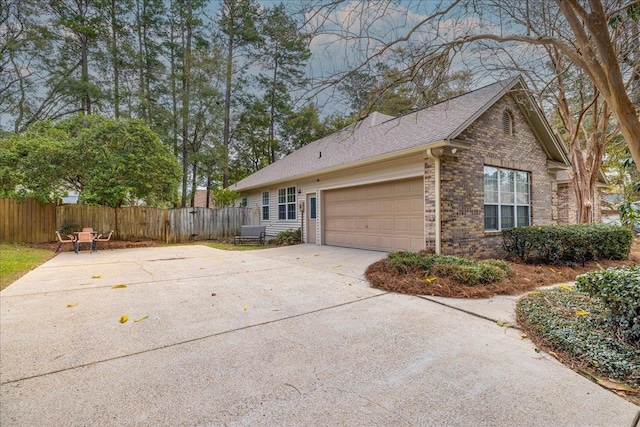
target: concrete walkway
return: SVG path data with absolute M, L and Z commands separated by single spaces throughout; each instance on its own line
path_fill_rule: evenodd
M 59 254 L 0 293 L 0 426 L 94 425 L 99 426 L 217 425 L 488 426 L 633 426 L 639 408 L 578 375 L 544 353 L 536 353 L 531 341 L 521 339 L 518 330 L 501 328 L 494 322 L 460 310 L 511 320 L 514 298 L 469 301 L 414 297 L 386 293 L 370 288 L 361 275 L 366 266 L 386 255 L 378 252 L 306 245 L 246 252 L 227 252 L 196 245 Z M 120 315 L 127 315 L 130 321 L 120 324 Z

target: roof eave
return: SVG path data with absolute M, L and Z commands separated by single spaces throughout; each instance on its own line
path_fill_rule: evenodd
M 266 187 L 287 182 L 297 181 L 313 177 L 318 175 L 332 173 L 357 167 L 383 162 L 413 155 L 424 152 L 428 149 L 464 149 L 469 148 L 471 144 L 459 141 L 444 140 L 440 140 L 429 143 L 408 149 L 361 160 L 356 162 L 348 163 L 303 174 L 296 175 L 280 179 L 242 187 L 237 187 L 235 183 L 230 188 L 236 191 L 243 192 Z

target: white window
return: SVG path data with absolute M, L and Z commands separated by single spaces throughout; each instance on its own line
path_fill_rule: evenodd
M 484 166 L 484 231 L 494 231 L 521 226 L 530 226 L 530 174 L 527 172 Z
M 269 215 L 270 195 L 268 191 L 262 193 L 262 220 L 267 221 L 269 220 Z
M 285 188 L 278 189 L 278 220 L 296 220 L 296 187 L 289 187 Z

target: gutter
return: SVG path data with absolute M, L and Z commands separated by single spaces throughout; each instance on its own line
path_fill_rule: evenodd
M 435 174 L 435 181 L 434 185 L 435 189 L 435 253 L 440 256 L 441 252 L 441 187 L 440 183 L 441 177 L 441 160 L 439 156 L 435 154 L 431 148 L 426 149 L 426 156 L 430 159 L 434 160 Z

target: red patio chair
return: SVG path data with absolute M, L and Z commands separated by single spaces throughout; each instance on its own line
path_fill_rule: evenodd
M 95 250 L 95 235 L 91 232 L 80 232 L 77 234 L 77 238 L 75 242 L 75 251 L 77 255 L 79 252 L 80 244 L 84 243 L 89 244 L 91 253 Z
M 55 252 L 57 253 L 61 247 L 63 243 L 68 243 L 75 244 L 75 238 L 73 235 L 69 235 L 65 234 L 65 236 L 68 239 L 64 239 L 59 231 L 55 231 L 58 241 L 58 245 Z
M 112 249 L 110 245 L 110 240 L 114 231 L 115 230 L 110 230 L 108 233 L 100 234 L 97 236 L 96 241 L 96 245 L 95 249 L 97 252 L 97 242 L 108 242 L 108 245 L 109 249 Z M 106 234 L 106 237 L 104 237 L 104 234 Z

